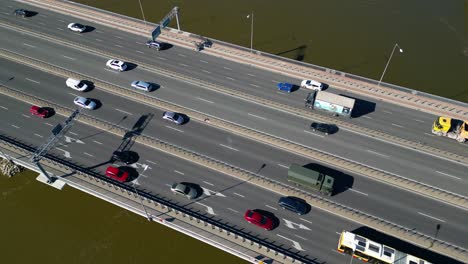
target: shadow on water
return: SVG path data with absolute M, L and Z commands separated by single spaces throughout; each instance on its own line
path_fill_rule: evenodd
M 289 57 L 295 60 L 300 61 L 304 61 L 307 48 L 307 45 L 301 45 L 299 47 L 284 51 L 277 53 L 274 55 Z

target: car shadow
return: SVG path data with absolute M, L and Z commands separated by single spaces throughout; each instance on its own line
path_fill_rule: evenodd
M 44 107 L 42 108 L 48 111 L 48 116 L 47 114 L 46 118 L 49 118 L 55 115 L 56 113 L 54 109 L 55 108 L 49 107 Z
M 194 199 L 198 198 L 203 195 L 203 190 L 200 185 L 194 183 L 188 182 L 181 182 L 181 183 L 186 185 L 190 187 L 191 188 L 195 189 L 197 193 L 196 197 Z
M 126 62 L 127 67 L 125 71 L 130 71 L 138 67 L 138 65 L 134 63 L 128 62 Z
M 173 48 L 173 45 L 169 43 L 162 42 L 160 47 L 160 51 L 167 50 Z
M 354 181 L 354 177 L 352 176 L 337 170 L 318 164 L 314 163 L 310 163 L 303 166 L 303 167 L 317 171 L 330 176 L 334 178 L 333 191 L 332 196 L 336 195 L 349 189 L 352 188 Z
M 89 98 L 90 99 L 96 103 L 96 106 L 94 110 L 100 109 L 101 108 L 103 104 L 102 103 L 99 99 Z
M 86 25 L 86 27 L 84 31 L 81 33 L 86 33 L 93 32 L 96 28 L 92 26 Z
M 26 11 L 25 16 L 26 17 L 30 18 L 28 17 L 33 17 L 39 14 L 37 13 L 39 12 L 33 11 Z
M 152 92 L 158 90 L 161 86 L 158 84 L 152 82 L 148 82 L 151 86 L 151 90 L 148 92 Z
M 83 92 L 88 92 L 94 89 L 95 87 L 94 83 L 90 81 L 86 80 L 83 80 L 81 81 L 89 87 Z
M 275 214 L 268 211 L 261 209 L 255 209 L 251 211 L 254 211 L 260 213 L 272 219 L 273 223 L 273 228 L 271 230 L 275 229 L 276 228 L 280 225 L 280 221 L 279 218 L 274 215 Z
M 178 114 L 182 117 L 184 121 L 183 122 L 181 125 L 185 125 L 186 124 L 190 121 L 190 117 L 188 115 L 180 113 L 176 113 Z
M 129 178 L 128 176 L 127 182 L 129 182 L 133 181 L 138 178 L 139 174 L 137 170 L 135 168 L 128 166 L 120 166 L 119 168 L 129 173 Z

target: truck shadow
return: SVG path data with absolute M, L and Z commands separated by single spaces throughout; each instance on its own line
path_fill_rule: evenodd
M 303 166 L 303 167 L 321 172 L 334 178 L 334 185 L 332 196 L 336 195 L 345 191 L 352 187 L 354 182 L 354 177 L 337 170 L 318 164 L 314 163 L 310 163 Z
M 373 229 L 366 226 L 362 226 L 352 231 L 351 232 L 369 239 L 378 243 L 381 243 L 397 250 L 411 255 L 417 257 L 422 258 L 427 261 L 434 263 L 461 264 L 462 262 L 453 259 L 436 253 L 430 250 L 430 248 L 423 248 L 419 247 L 407 242 L 391 236 L 385 234 Z M 434 226 L 435 237 L 436 237 L 441 225 L 437 226 Z
M 363 116 L 370 113 L 374 112 L 376 107 L 376 103 L 361 99 L 346 95 L 342 94 L 339 95 L 350 98 L 355 100 L 355 104 L 354 107 L 352 111 L 351 118 L 355 118 Z

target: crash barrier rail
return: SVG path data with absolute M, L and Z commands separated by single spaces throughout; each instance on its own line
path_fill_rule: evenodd
M 427 112 L 437 115 L 442 115 L 466 120 L 468 116 L 468 104 L 454 100 L 386 83 L 381 83 L 377 86 L 377 81 L 363 77 L 315 65 L 305 63 L 258 51 L 251 53 L 250 49 L 214 39 L 214 44 L 207 53 L 213 55 L 258 67 L 266 70 L 285 74 L 297 78 L 308 79 L 313 78 L 336 85 L 338 88 L 351 91 L 355 93 L 400 105 L 405 107 Z M 16 0 L 58 12 L 64 12 L 68 15 L 77 17 L 136 34 L 148 36 L 156 24 L 148 22 L 144 23 L 140 20 L 126 16 L 68 1 L 46 0 Z M 193 44 L 205 37 L 190 33 L 167 28 L 163 30 L 160 39 L 186 47 L 193 48 Z
M 156 138 L 140 134 L 136 134 L 133 139 L 136 142 L 210 169 L 214 170 L 241 180 L 246 181 L 276 192 L 286 196 L 295 196 L 303 199 L 313 206 L 370 227 L 385 233 L 413 243 L 422 247 L 429 248 L 433 251 L 457 259 L 464 259 L 468 262 L 468 251 L 460 247 L 441 241 L 418 232 L 354 209 L 326 199 L 320 196 L 311 194 L 283 183 L 270 179 L 223 162 L 160 140 Z M 33 104 L 53 107 L 57 114 L 67 116 L 71 114 L 73 110 L 7 87 L 2 85 L 0 92 L 8 96 Z M 128 136 L 127 131 L 123 128 L 114 124 L 92 117 L 83 113 L 78 121 L 116 135 L 121 137 Z M 331 163 L 341 160 L 340 159 L 317 151 L 298 146 L 303 152 L 308 154 L 318 160 Z M 363 167 L 363 173 L 374 171 L 377 175 L 391 177 L 391 175 L 376 171 L 370 168 Z M 346 161 L 342 162 L 347 164 L 352 171 L 361 165 Z M 421 186 L 416 183 L 412 187 L 416 189 Z M 430 190 L 434 187 L 422 186 Z M 231 125 L 225 121 L 226 127 Z M 272 137 L 265 134 L 264 137 Z M 193 112 L 194 116 L 199 114 Z M 245 127 L 245 131 L 250 130 Z

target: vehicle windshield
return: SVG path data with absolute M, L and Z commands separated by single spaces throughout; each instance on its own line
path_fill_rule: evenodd
M 82 88 L 84 85 L 84 83 L 80 82 L 76 85 L 80 88 Z

